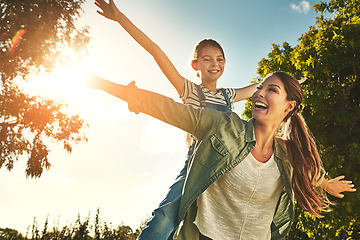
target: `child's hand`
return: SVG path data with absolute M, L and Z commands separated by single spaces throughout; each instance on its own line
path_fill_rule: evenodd
M 96 89 L 100 89 L 103 81 L 105 80 L 101 78 L 96 75 L 92 72 L 87 69 L 88 68 L 83 67 L 83 69 L 82 69 L 84 73 L 85 79 L 83 82 L 83 84 L 89 88 Z
M 354 184 L 352 184 L 352 181 L 344 180 L 345 176 L 339 176 L 335 178 L 328 181 L 324 179 L 323 183 L 324 182 L 325 182 L 323 186 L 326 191 L 330 194 L 334 196 L 339 198 L 343 198 L 344 196 L 345 195 L 340 193 L 345 192 L 354 192 L 357 190 L 354 188 Z
M 107 3 L 103 0 L 95 0 L 95 5 L 99 7 L 102 11 L 97 10 L 97 14 L 98 13 L 103 16 L 109 19 L 116 21 L 117 15 L 120 12 L 114 3 L 113 0 L 109 0 L 109 3 Z

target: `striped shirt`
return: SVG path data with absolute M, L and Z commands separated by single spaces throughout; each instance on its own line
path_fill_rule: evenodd
M 180 97 L 182 100 L 184 104 L 193 106 L 194 107 L 199 108 L 200 106 L 200 100 L 197 92 L 196 85 L 196 84 L 186 79 L 185 80 L 184 91 L 182 95 Z M 202 89 L 205 96 L 205 101 L 211 103 L 221 105 L 227 105 L 227 103 L 224 96 L 222 95 L 221 91 L 216 92 L 216 93 L 211 91 L 204 87 L 205 86 L 200 85 L 201 89 Z M 224 88 L 224 89 L 228 96 L 231 103 L 232 107 L 236 96 L 235 89 L 231 88 Z
M 182 100 L 184 104 L 192 106 L 196 108 L 200 108 L 200 100 L 198 95 L 197 88 L 196 84 L 191 81 L 187 80 L 189 79 L 183 79 L 185 80 L 184 91 L 182 95 L 180 97 Z M 205 99 L 204 99 L 206 103 L 210 103 L 220 105 L 227 105 L 227 102 L 221 91 L 216 92 L 216 93 L 209 90 L 203 86 L 199 85 L 204 94 Z M 225 91 L 228 96 L 229 100 L 231 104 L 231 111 L 233 107 L 236 94 L 235 90 L 231 88 L 224 88 Z M 193 144 L 194 144 L 194 138 L 191 134 L 187 133 L 185 137 L 185 143 L 188 148 Z

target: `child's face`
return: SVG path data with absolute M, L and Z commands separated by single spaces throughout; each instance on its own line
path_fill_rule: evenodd
M 223 74 L 225 66 L 225 60 L 221 50 L 216 47 L 210 46 L 205 46 L 201 51 L 196 62 L 193 62 L 192 65 L 193 69 L 200 72 L 200 75 L 202 82 L 210 82 L 217 81 L 219 77 Z

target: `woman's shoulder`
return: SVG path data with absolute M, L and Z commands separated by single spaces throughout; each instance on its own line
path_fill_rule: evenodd
M 279 137 L 275 137 L 274 139 L 274 143 L 275 147 L 276 155 L 281 158 L 287 158 L 288 153 L 287 150 L 287 140 L 283 138 Z
M 287 142 L 286 139 L 285 139 L 281 137 L 275 136 L 274 139 L 276 145 L 274 145 L 279 147 L 284 151 L 286 150 L 286 146 Z
M 241 118 L 237 113 L 233 112 L 232 112 L 227 113 L 227 114 L 231 123 L 237 130 L 240 134 L 243 133 L 247 132 L 248 135 L 254 135 L 253 131 L 254 127 L 253 122 L 254 124 L 254 119 L 246 120 Z

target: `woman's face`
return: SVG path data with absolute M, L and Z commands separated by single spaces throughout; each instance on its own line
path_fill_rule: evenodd
M 295 107 L 296 103 L 295 101 L 287 101 L 287 94 L 285 90 L 284 85 L 280 79 L 276 76 L 272 75 L 259 84 L 258 89 L 252 96 L 252 114 L 255 119 L 260 122 L 273 125 L 280 125 L 289 112 Z

